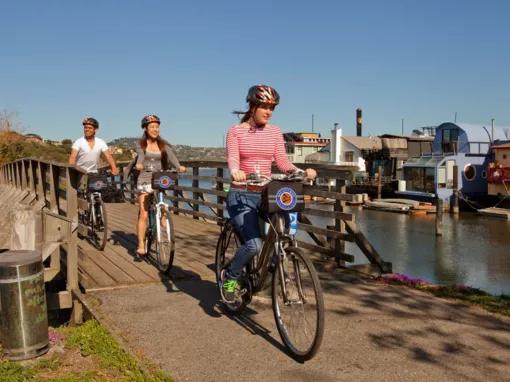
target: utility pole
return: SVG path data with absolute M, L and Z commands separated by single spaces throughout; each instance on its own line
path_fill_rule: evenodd
M 494 123 L 495 119 L 493 118 L 491 118 L 491 141 L 494 142 Z
M 312 134 L 314 131 L 314 114 L 312 114 Z
M 401 121 L 401 134 L 403 137 L 404 133 L 404 118 L 402 118 Z
M 455 112 L 454 115 L 454 123 L 458 122 L 457 121 L 457 112 Z

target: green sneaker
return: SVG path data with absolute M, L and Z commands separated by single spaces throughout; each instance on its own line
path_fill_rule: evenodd
M 234 302 L 236 297 L 236 292 L 238 289 L 239 284 L 238 280 L 230 278 L 228 278 L 223 284 L 222 288 L 223 292 L 223 296 L 224 298 L 227 302 Z

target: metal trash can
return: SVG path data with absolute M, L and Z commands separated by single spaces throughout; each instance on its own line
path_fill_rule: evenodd
M 32 358 L 46 353 L 49 347 L 47 310 L 44 280 L 44 268 L 42 262 L 42 256 L 39 251 L 17 250 L 0 253 L 0 341 L 6 358 L 13 360 L 20 360 Z

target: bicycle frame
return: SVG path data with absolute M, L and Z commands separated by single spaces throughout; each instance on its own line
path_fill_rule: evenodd
M 265 282 L 269 269 L 269 261 L 271 261 L 271 255 L 274 251 L 278 257 L 283 250 L 283 244 L 284 240 L 288 240 L 292 242 L 296 241 L 290 236 L 285 234 L 285 219 L 283 213 L 274 213 L 269 220 L 267 219 L 270 228 L 266 236 L 257 262 L 255 268 L 250 271 L 250 274 L 259 274 L 259 281 L 257 285 L 253 285 L 254 291 L 256 292 L 260 291 Z M 280 261 L 278 261 L 278 265 L 279 271 L 283 272 Z

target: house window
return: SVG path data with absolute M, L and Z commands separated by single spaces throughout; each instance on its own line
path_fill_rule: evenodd
M 431 167 L 424 168 L 420 167 L 404 167 L 404 179 L 406 182 L 406 189 L 410 191 L 415 191 L 431 193 L 435 193 L 435 168 Z
M 298 156 L 302 156 L 303 154 L 303 148 L 299 146 L 297 147 L 296 148 L 296 153 Z
M 506 160 L 507 156 L 508 155 L 504 154 L 502 156 L 503 160 Z
M 443 152 L 448 153 L 456 153 L 458 149 L 458 130 L 456 129 L 445 129 L 443 130 L 442 139 L 442 146 Z
M 347 162 L 353 162 L 354 152 L 352 151 L 346 151 L 344 154 L 344 161 Z
M 446 186 L 446 167 L 444 166 L 440 166 L 437 170 L 437 174 L 438 178 L 437 182 L 438 184 L 438 188 L 445 188 Z
M 476 176 L 476 170 L 474 166 L 470 164 L 467 164 L 464 168 L 464 175 L 467 180 L 470 181 L 474 180 L 474 179 Z

